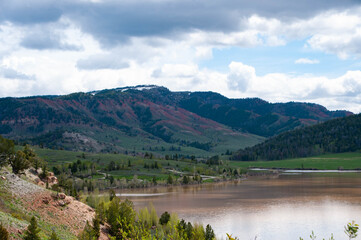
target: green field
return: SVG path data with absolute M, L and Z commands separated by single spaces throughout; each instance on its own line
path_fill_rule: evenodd
M 361 169 L 361 152 L 356 152 L 354 153 L 346 153 L 330 154 L 313 157 L 292 159 L 272 161 L 253 161 L 248 162 L 232 161 L 229 162 L 229 165 L 234 167 L 249 168 L 253 167 L 268 168 L 276 168 L 299 169 L 303 168 L 306 169 L 335 170 L 340 168 L 347 169 Z
M 55 166 L 60 166 L 58 165 L 73 163 L 79 160 L 83 162 L 93 162 L 97 164 L 98 170 L 119 179 L 120 178 L 132 179 L 135 175 L 140 179 L 152 179 L 153 176 L 157 176 L 157 180 L 163 180 L 167 178 L 170 173 L 168 169 L 175 169 L 175 170 L 191 174 L 195 171 L 201 174 L 214 175 L 217 173 L 213 170 L 215 166 L 210 167 L 203 163 L 197 163 L 188 159 L 168 160 L 156 158 L 153 159 L 145 158 L 141 156 L 135 156 L 120 154 L 111 154 L 91 153 L 75 152 L 63 150 L 56 150 L 34 147 L 33 148 L 37 155 L 48 163 L 50 170 Z M 107 171 L 107 167 L 112 161 L 119 165 L 124 166 L 123 168 L 111 171 Z M 154 165 L 157 161 L 158 168 L 144 168 L 145 164 L 149 166 Z M 104 177 L 100 174 L 92 176 L 94 179 Z
M 58 150 L 45 149 L 33 147 L 37 154 L 48 163 L 50 168 L 57 165 L 65 163 L 72 163 L 78 160 L 96 162 L 101 171 L 118 178 L 123 177 L 129 179 L 136 175 L 140 178 L 149 179 L 155 176 L 160 179 L 165 179 L 169 173 L 166 169 L 175 169 L 179 171 L 193 173 L 191 172 L 201 170 L 203 174 L 216 174 L 214 170 L 215 166 L 210 167 L 203 163 L 197 163 L 193 162 L 188 159 L 175 161 L 176 160 L 152 159 L 145 159 L 140 156 L 135 156 L 120 154 L 105 154 L 87 153 Z M 314 157 L 271 161 L 255 161 L 246 162 L 225 160 L 229 156 L 224 156 L 224 165 L 218 168 L 250 168 L 254 167 L 267 168 L 306 169 L 334 170 L 339 169 L 361 169 L 361 152 L 345 153 L 323 155 Z M 131 166 L 124 169 L 112 171 L 106 171 L 105 168 L 112 161 L 127 166 L 130 161 Z M 144 164 L 152 165 L 156 162 L 161 166 L 160 169 L 144 168 Z

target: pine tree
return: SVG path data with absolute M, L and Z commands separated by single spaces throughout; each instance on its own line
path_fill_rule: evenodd
M 60 240 L 56 234 L 54 230 L 51 235 L 49 240 Z
M 95 238 L 98 239 L 99 239 L 100 235 L 100 222 L 99 218 L 95 217 L 93 220 L 93 233 Z
M 32 217 L 30 221 L 30 224 L 27 229 L 25 233 L 25 237 L 24 240 L 40 240 L 40 236 L 39 238 L 38 234 L 40 231 L 40 229 L 38 229 L 37 222 L 35 218 L 36 217 Z
M 215 237 L 214 231 L 213 231 L 212 227 L 208 224 L 206 227 L 205 239 L 208 240 L 213 240 Z
M 14 147 L 14 142 L 10 140 L 3 138 L 0 134 L 0 169 L 4 166 L 8 164 L 9 159 L 12 158 L 15 152 Z
M 30 162 L 28 161 L 24 152 L 19 150 L 19 151 L 16 152 L 15 157 L 10 158 L 9 160 L 9 164 L 11 165 L 13 172 L 13 173 L 17 174 L 21 173 L 26 169 L 30 167 Z
M 9 238 L 9 234 L 7 230 L 7 228 L 6 230 L 0 222 L 0 240 L 8 240 Z

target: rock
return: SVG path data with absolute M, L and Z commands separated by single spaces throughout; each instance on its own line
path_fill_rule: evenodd
M 28 168 L 28 172 L 34 175 L 37 175 L 38 173 L 38 171 L 34 168 L 30 168 L 29 170 Z
M 6 180 L 6 177 L 5 176 L 1 176 L 0 178 L 3 180 Z
M 59 199 L 65 199 L 66 197 L 67 196 L 63 193 L 59 193 L 58 196 Z
M 58 205 L 62 207 L 66 206 L 66 204 L 63 200 L 59 200 L 58 203 Z
M 48 172 L 48 176 L 52 177 L 53 175 L 54 177 L 54 173 L 52 172 Z
M 45 185 L 46 184 L 42 181 L 40 181 L 36 184 L 39 186 L 40 186 L 44 187 Z
M 51 199 L 50 197 L 43 197 L 42 202 L 45 204 L 50 204 L 48 203 L 52 200 Z
M 54 176 L 47 176 L 46 181 L 51 184 L 56 184 L 58 181 L 56 177 Z
M 71 197 L 67 197 L 64 199 L 64 203 L 67 205 L 70 204 L 73 200 Z
M 40 178 L 38 178 L 38 177 L 34 179 L 34 182 L 37 184 L 41 181 Z

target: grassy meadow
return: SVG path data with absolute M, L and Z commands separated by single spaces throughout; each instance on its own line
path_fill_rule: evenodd
M 353 152 L 351 153 L 346 153 L 330 154 L 313 157 L 291 159 L 272 161 L 251 161 L 247 162 L 233 161 L 229 161 L 229 165 L 233 167 L 248 168 L 254 167 L 267 168 L 276 168 L 299 169 L 314 169 L 325 170 L 348 169 L 361 169 L 361 152 Z
M 201 174 L 212 175 L 216 175 L 216 166 L 209 167 L 206 163 L 198 163 L 189 159 L 167 160 L 153 157 L 152 159 L 146 158 L 142 156 L 136 156 L 120 154 L 88 153 L 67 151 L 65 150 L 55 150 L 36 147 L 32 147 L 38 156 L 47 162 L 50 170 L 55 166 L 60 166 L 58 165 L 73 163 L 79 160 L 83 162 L 91 162 L 96 163 L 100 172 L 113 176 L 115 178 L 121 178 L 132 179 L 135 175 L 140 179 L 145 179 L 150 180 L 155 176 L 159 180 L 165 180 L 168 176 L 170 174 L 169 169 L 175 169 L 175 170 L 191 174 L 195 171 Z M 110 171 L 106 169 L 112 162 L 122 167 L 119 169 Z M 105 176 L 102 174 L 93 176 L 93 178 L 101 178 Z

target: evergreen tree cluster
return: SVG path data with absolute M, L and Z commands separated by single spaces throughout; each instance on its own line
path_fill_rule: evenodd
M 22 150 L 15 151 L 15 146 L 13 141 L 8 139 L 4 138 L 0 134 L 0 168 L 8 164 L 12 167 L 13 173 L 17 174 L 21 174 L 25 170 L 33 166 L 36 170 L 40 167 L 44 167 L 44 162 L 36 156 L 35 152 L 31 149 L 29 145 L 25 145 Z
M 327 153 L 355 152 L 361 149 L 361 114 L 335 119 L 323 123 L 286 132 L 271 138 L 262 143 L 252 147 L 247 148 L 238 152 L 232 156 L 233 160 L 247 161 L 264 160 L 278 160 L 292 158 L 314 156 Z

